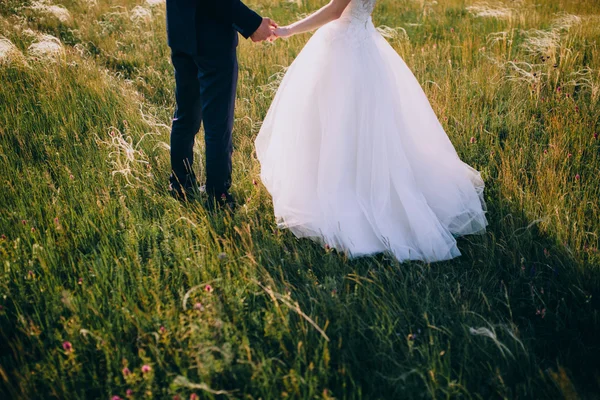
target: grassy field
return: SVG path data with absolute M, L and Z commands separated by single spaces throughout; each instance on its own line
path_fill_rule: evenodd
M 481 3 L 474 0 L 380 0 L 373 19 L 417 76 L 462 159 L 483 173 L 490 226 L 486 235 L 459 239 L 462 257 L 442 264 L 398 263 L 386 256 L 352 260 L 276 228 L 268 194 L 260 183 L 253 142 L 281 76 L 310 36 L 305 35 L 272 44 L 242 43 L 239 50 L 241 68 L 236 115 L 233 192 L 244 205 L 232 216 L 208 214 L 199 204 L 182 205 L 167 195 L 169 124 L 174 108 L 174 82 L 165 35 L 164 4 L 159 0 L 56 0 L 54 4 L 15 0 L 0 0 L 0 398 L 146 398 L 169 399 L 220 398 L 263 399 L 550 398 L 591 399 L 600 397 L 600 103 L 600 3 L 594 0 L 531 0 Z M 283 25 L 322 5 L 322 1 L 248 0 L 248 4 Z M 203 142 L 197 141 L 198 161 L 203 157 Z

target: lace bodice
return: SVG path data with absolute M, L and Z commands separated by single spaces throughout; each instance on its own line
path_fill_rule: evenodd
M 347 7 L 344 11 L 341 18 L 345 19 L 349 19 L 353 21 L 360 22 L 365 22 L 369 20 L 374 9 L 377 0 L 351 0 L 350 4 Z

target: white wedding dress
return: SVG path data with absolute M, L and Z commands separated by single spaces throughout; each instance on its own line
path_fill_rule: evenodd
M 354 257 L 384 252 L 392 254 L 400 261 L 409 260 L 439 261 L 459 256 L 455 236 L 484 232 L 487 224 L 483 194 L 484 184 L 478 172 L 460 160 L 415 77 L 401 58 L 374 27 L 371 16 L 376 0 L 352 0 L 340 19 L 325 25 L 316 32 L 289 68 L 280 86 L 256 140 L 256 152 L 261 165 L 261 179 L 273 198 L 275 216 L 279 227 L 289 228 L 297 237 L 308 237 Z

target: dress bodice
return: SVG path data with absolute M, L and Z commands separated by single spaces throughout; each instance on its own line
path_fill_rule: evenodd
M 352 0 L 344 11 L 341 18 L 355 22 L 365 22 L 369 20 L 374 9 L 377 0 Z

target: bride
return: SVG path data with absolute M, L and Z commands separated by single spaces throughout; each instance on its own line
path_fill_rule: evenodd
M 307 237 L 354 257 L 386 252 L 400 260 L 420 260 L 431 262 L 454 258 L 460 255 L 455 236 L 484 232 L 487 224 L 483 194 L 484 184 L 479 173 L 461 161 L 433 111 L 417 80 L 401 58 L 374 27 L 371 16 L 377 0 L 334 0 L 310 16 L 291 25 L 274 29 L 277 37 L 287 37 L 319 28 L 289 68 L 272 103 L 255 143 L 263 182 L 273 199 L 275 216 L 279 227 L 290 229 L 297 237 Z

